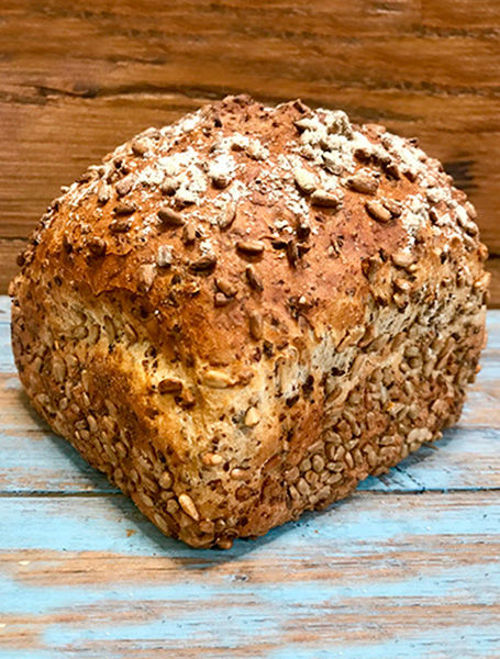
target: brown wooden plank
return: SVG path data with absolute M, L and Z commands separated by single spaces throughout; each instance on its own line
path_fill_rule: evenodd
M 5 12 L 1 32 L 3 48 L 21 67 L 2 66 L 5 84 L 18 85 L 20 71 L 24 83 L 29 80 L 74 91 L 75 73 L 80 75 L 80 83 L 92 83 L 93 89 L 112 88 L 122 84 L 154 84 L 167 78 L 173 85 L 218 85 L 227 78 L 273 75 L 275 84 L 282 79 L 321 79 L 362 83 L 363 87 L 405 86 L 418 88 L 433 85 L 445 91 L 467 88 L 498 88 L 496 70 L 483 64 L 498 61 L 497 40 L 465 30 L 446 42 L 446 47 L 432 34 L 428 36 L 419 24 L 419 4 L 416 0 L 382 3 L 359 0 L 349 4 L 339 0 L 307 2 L 233 2 L 228 4 L 191 2 L 156 3 L 141 12 L 141 2 L 103 3 L 105 10 L 88 11 L 88 5 L 80 1 L 70 6 L 61 2 L 44 3 L 43 9 L 25 0 Z
M 178 95 L 132 94 L 92 99 L 51 96 L 38 105 L 32 97 L 28 102 L 0 102 L 0 206 L 2 210 L 0 237 L 22 237 L 27 235 L 49 201 L 58 194 L 60 185 L 70 183 L 90 164 L 99 160 L 107 152 L 145 127 L 170 123 L 186 112 L 195 109 L 208 99 Z M 500 211 L 500 170 L 491 166 L 500 158 L 500 128 L 497 121 L 500 111 L 491 101 L 470 96 L 454 97 L 449 100 L 439 97 L 426 98 L 411 92 L 372 91 L 361 95 L 358 90 L 338 89 L 333 97 L 331 90 L 314 89 L 314 102 L 344 108 L 358 121 L 384 121 L 391 130 L 408 136 L 419 135 L 424 149 L 442 160 L 456 179 L 457 185 L 465 189 L 477 207 L 482 235 L 493 253 L 500 253 L 500 233 L 497 227 L 497 218 Z M 290 96 L 306 95 L 311 89 L 290 89 Z
M 470 388 L 462 416 L 457 427 L 446 431 L 443 440 L 429 446 L 425 446 L 380 478 L 370 478 L 360 484 L 360 489 L 387 492 L 418 492 L 432 490 L 460 490 L 500 488 L 500 454 L 496 445 L 500 439 L 500 417 L 497 412 L 500 407 L 500 312 L 491 312 L 487 316 L 488 345 L 481 358 L 482 369 L 476 381 Z M 8 493 L 37 494 L 62 493 L 70 495 L 116 491 L 106 480 L 79 457 L 66 441 L 55 436 L 33 411 L 16 375 L 10 345 L 10 330 L 8 320 L 8 298 L 0 297 L 0 442 L 0 496 Z
M 500 61 L 498 21 L 495 1 L 450 0 L 437 4 L 427 0 L 354 0 L 348 4 L 342 0 L 279 0 L 248 3 L 242 0 L 208 3 L 188 0 L 172 3 L 101 0 L 92 6 L 82 0 L 69 4 L 54 0 L 40 4 L 24 0 L 4 0 L 0 32 L 0 237 L 25 237 L 61 184 L 70 182 L 90 163 L 147 125 L 167 123 L 206 100 L 232 92 L 247 91 L 268 102 L 300 96 L 312 104 L 343 107 L 357 120 L 383 120 L 391 130 L 407 135 L 419 135 L 424 148 L 442 159 L 478 208 L 482 235 L 491 252 L 500 254 L 500 232 L 496 226 L 500 203 L 500 170 L 491 165 L 500 159 L 500 100 L 497 73 Z M 12 272 L 12 255 L 8 254 L 1 276 L 3 292 Z M 11 249 L 0 245 L 0 254 Z
M 17 273 L 19 269 L 16 262 L 17 254 L 21 251 L 22 247 L 26 244 L 26 240 L 16 240 L 0 239 L 0 261 L 1 265 L 0 270 L 0 294 L 5 294 L 7 291 L 9 283 L 13 276 Z
M 487 263 L 487 269 L 492 273 L 492 277 L 489 290 L 490 292 L 489 308 L 500 308 L 500 258 L 490 258 Z
M 422 17 L 424 26 L 445 30 L 449 33 L 454 34 L 453 30 L 465 31 L 469 32 L 481 28 L 487 36 L 498 29 L 499 13 L 498 0 L 483 0 L 476 2 L 469 0 L 432 0 L 422 0 Z

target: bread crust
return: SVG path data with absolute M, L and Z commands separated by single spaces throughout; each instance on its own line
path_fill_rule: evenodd
M 350 493 L 367 474 L 381 474 L 459 418 L 467 383 L 473 381 L 485 337 L 486 249 L 479 241 L 474 209 L 435 160 L 423 154 L 414 141 L 396 137 L 378 125 L 354 126 L 342 111 L 312 110 L 298 100 L 269 109 L 242 95 L 214 103 L 166 128 L 150 129 L 113 151 L 50 204 L 20 261 L 22 271 L 11 284 L 13 349 L 22 382 L 36 410 L 94 466 L 107 474 L 163 532 L 195 546 L 230 546 L 233 537 L 258 536 L 312 508 L 321 508 Z

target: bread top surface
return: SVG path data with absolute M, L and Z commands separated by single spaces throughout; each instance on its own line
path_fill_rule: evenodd
M 270 109 L 243 96 L 226 98 L 161 129 L 149 129 L 104 158 L 102 166 L 92 167 L 49 208 L 25 256 L 24 277 L 40 266 L 79 288 L 89 301 L 110 295 L 153 319 L 145 325 L 153 343 L 190 363 L 201 362 L 204 368 L 224 368 L 234 380 L 245 378 L 249 367 L 265 351 L 274 352 L 292 343 L 300 352 L 306 327 L 319 337 L 328 331 L 340 341 L 350 327 L 362 324 L 369 302 L 391 304 L 435 279 L 444 259 L 456 259 L 458 270 L 480 262 L 474 210 L 436 160 L 427 157 L 412 141 L 394 136 L 378 125 L 353 126 L 343 111 L 312 110 L 296 100 Z M 469 256 L 462 258 L 467 240 Z

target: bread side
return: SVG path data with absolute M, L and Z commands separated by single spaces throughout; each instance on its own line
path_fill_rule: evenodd
M 13 283 L 13 345 L 21 379 L 37 411 L 87 459 L 134 499 L 139 508 L 162 530 L 195 546 L 229 546 L 233 537 L 259 535 L 310 508 L 321 508 L 351 492 L 362 478 L 388 469 L 458 419 L 467 383 L 473 379 L 484 338 L 485 248 L 478 241 L 473 209 L 434 160 L 428 158 L 414 144 L 391 135 L 379 126 L 355 127 L 340 112 L 312 111 L 297 102 L 269 109 L 244 98 L 229 98 L 162 130 L 150 130 L 115 151 L 52 204 L 23 259 L 23 272 Z

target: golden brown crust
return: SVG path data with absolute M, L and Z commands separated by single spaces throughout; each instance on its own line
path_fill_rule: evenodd
M 13 344 L 21 379 L 37 410 L 94 465 L 107 473 L 163 531 L 198 546 L 227 545 L 232 537 L 258 535 L 312 507 L 321 507 L 351 491 L 362 477 L 388 468 L 459 417 L 466 382 L 473 378 L 484 336 L 485 249 L 479 242 L 474 209 L 439 166 L 410 141 L 394 136 L 378 125 L 353 126 L 343 112 L 313 111 L 298 101 L 267 109 L 246 97 L 228 97 L 169 127 L 147 131 L 117 149 L 52 203 L 21 260 L 22 272 L 13 283 Z

